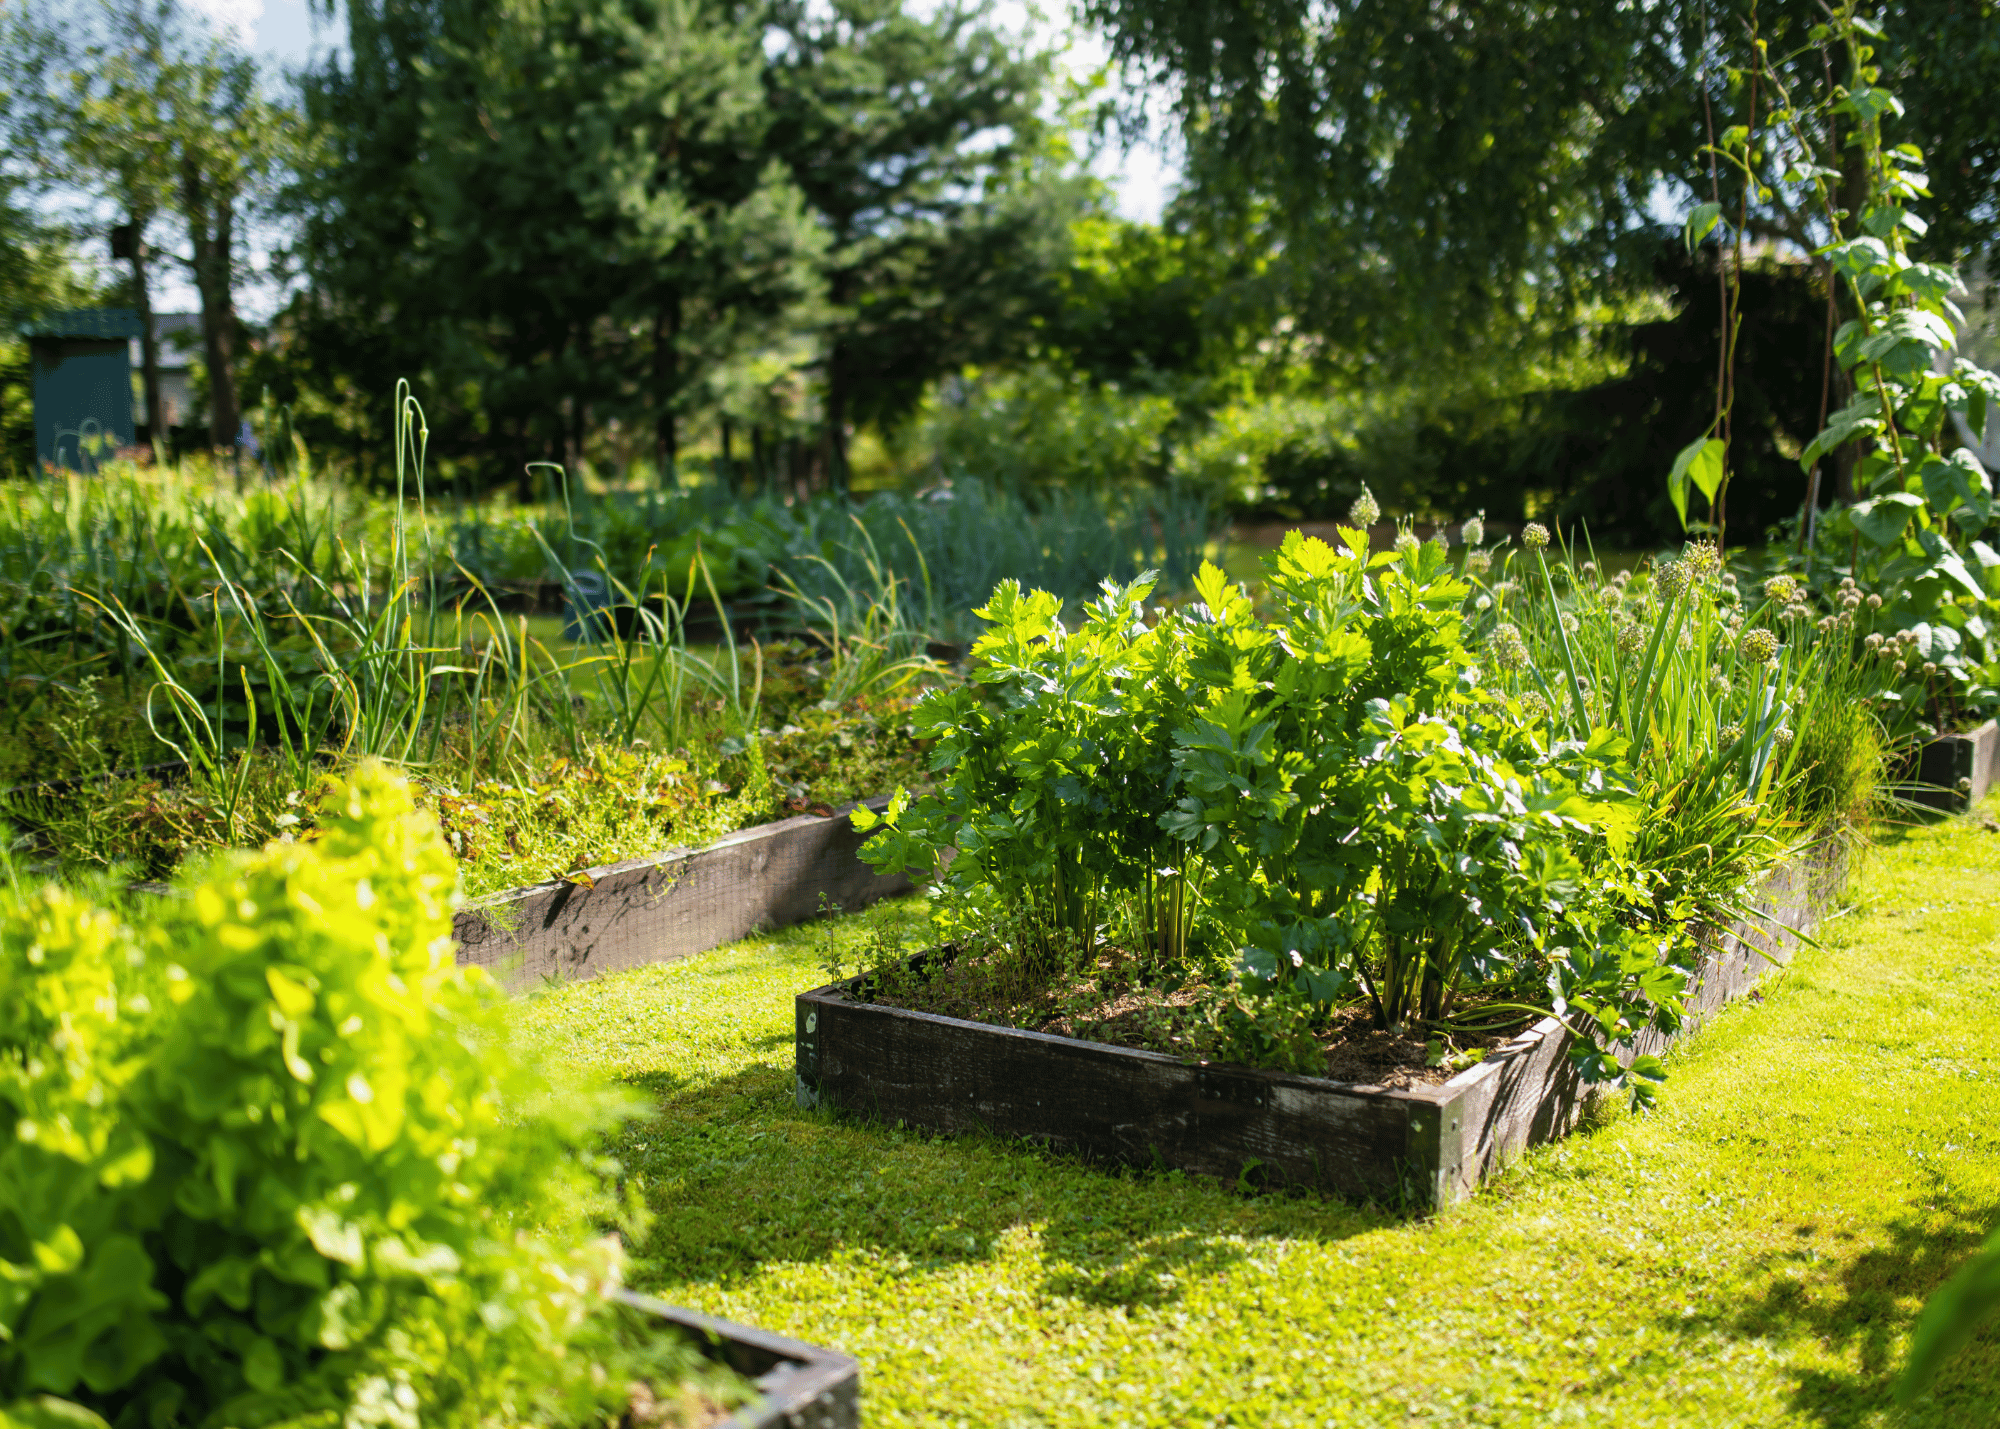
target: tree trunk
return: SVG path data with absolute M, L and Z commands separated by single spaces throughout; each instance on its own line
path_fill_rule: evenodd
M 131 262 L 134 282 L 135 304 L 141 328 L 141 358 L 145 414 L 150 440 L 161 450 L 168 436 L 164 425 L 160 389 L 158 343 L 150 303 L 149 280 L 144 234 L 146 226 L 145 216 L 135 211 L 130 216 L 132 235 Z
M 654 318 L 653 344 L 657 479 L 661 486 L 678 485 L 677 464 L 677 430 L 675 412 L 679 380 L 677 339 L 681 323 L 681 297 L 677 288 L 669 291 Z
M 234 448 L 240 416 L 233 369 L 237 320 L 233 307 L 230 271 L 233 241 L 233 197 L 226 192 L 212 194 L 198 164 L 185 162 L 182 175 L 183 201 L 189 225 L 194 276 L 201 303 L 205 356 L 210 397 L 210 446 Z
M 847 386 L 845 365 L 841 360 L 840 344 L 836 341 L 829 352 L 825 414 L 821 448 L 821 462 L 828 488 L 843 492 L 847 489 L 847 468 L 845 444 L 845 415 L 847 404 Z

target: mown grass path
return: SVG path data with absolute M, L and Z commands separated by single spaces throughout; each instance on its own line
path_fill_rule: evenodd
M 628 1134 L 620 1153 L 658 1213 L 635 1275 L 641 1288 L 694 1307 L 849 1351 L 862 1360 L 867 1424 L 1818 1425 L 2000 1425 L 2000 1333 L 1990 1327 L 1911 1411 L 1894 1408 L 1889 1389 L 1920 1301 L 2000 1220 L 2000 835 L 1988 815 L 1890 835 L 1867 856 L 1853 890 L 1857 903 L 1755 1001 L 1730 1009 L 1674 1055 L 1664 1105 L 1535 1152 L 1470 1203 L 1430 1220 L 1316 1200 L 1254 1195 L 1172 1176 L 1114 1174 L 993 1140 L 942 1140 L 795 1110 L 791 1094 L 792 994 L 820 982 L 826 938 L 850 942 L 916 916 L 908 905 L 542 995 L 520 1005 L 526 1037 L 548 1057 L 593 1065 L 657 1097 L 661 1114 Z

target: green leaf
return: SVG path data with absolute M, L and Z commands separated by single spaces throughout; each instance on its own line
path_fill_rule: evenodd
M 1914 493 L 1894 492 L 1857 503 L 1849 511 L 1856 529 L 1874 545 L 1888 547 L 1900 541 L 1912 517 L 1924 508 L 1924 499 Z
M 1964 1347 L 1981 1325 L 2000 1310 L 2000 1234 L 1989 1240 L 1985 1248 L 1932 1295 L 1920 1314 L 1912 1334 L 1910 1356 L 1897 1387 L 1897 1397 L 1908 1404 L 1934 1376 L 1941 1365 Z
M 74 1402 L 47 1395 L 41 1395 L 0 1405 L 0 1429 L 110 1429 L 106 1421 L 96 1413 Z
M 1690 252 L 1714 230 L 1720 220 L 1722 209 L 1721 203 L 1707 202 L 1696 206 L 1690 213 L 1684 225 L 1684 243 Z
M 1687 500 L 1690 481 L 1712 503 L 1723 479 L 1725 447 L 1719 439 L 1703 437 L 1691 443 L 1677 455 L 1668 478 L 1669 495 L 1684 529 L 1687 524 Z

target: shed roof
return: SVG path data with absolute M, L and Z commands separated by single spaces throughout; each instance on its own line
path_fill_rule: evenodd
M 142 330 L 136 311 L 124 308 L 89 309 L 53 311 L 21 325 L 19 331 L 25 337 L 124 339 L 140 336 Z

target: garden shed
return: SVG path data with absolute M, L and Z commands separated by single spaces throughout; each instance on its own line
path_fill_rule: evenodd
M 129 344 L 142 330 L 132 309 L 60 310 L 22 328 L 31 352 L 36 462 L 88 472 L 113 451 L 134 443 L 133 401 Z

